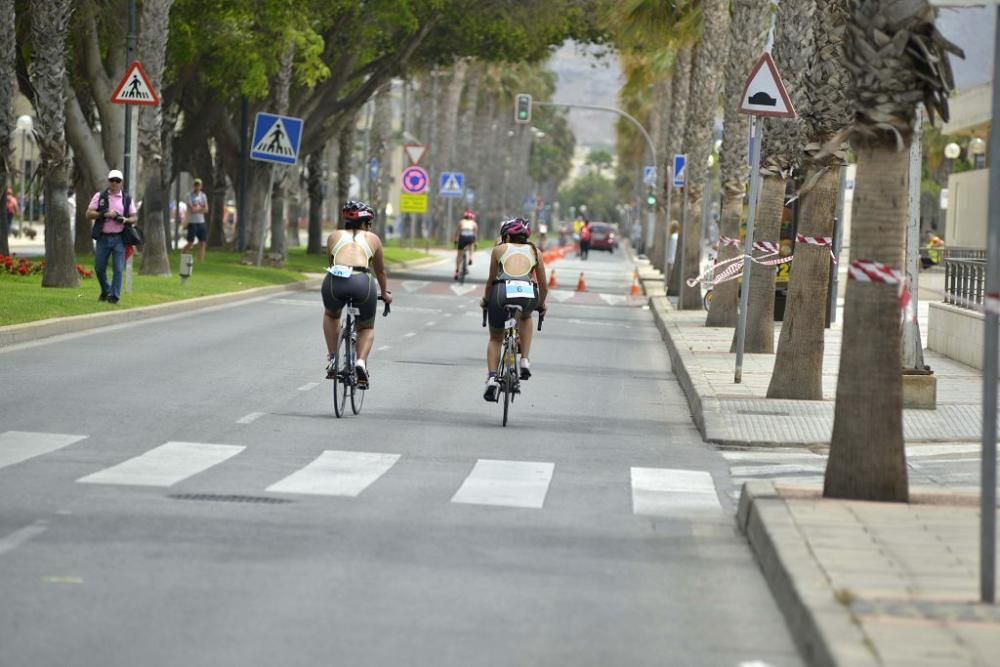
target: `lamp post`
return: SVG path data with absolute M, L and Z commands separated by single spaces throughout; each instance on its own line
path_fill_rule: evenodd
M 28 115 L 23 115 L 17 118 L 16 124 L 16 128 L 20 133 L 20 159 L 21 167 L 19 192 L 21 199 L 20 213 L 21 217 L 21 226 L 23 229 L 25 222 L 25 210 L 29 202 L 25 194 L 25 179 L 28 163 L 25 152 L 25 136 L 33 131 L 33 119 Z
M 983 169 L 986 165 L 986 143 L 981 137 L 975 137 L 969 141 L 968 149 L 972 159 L 974 169 Z

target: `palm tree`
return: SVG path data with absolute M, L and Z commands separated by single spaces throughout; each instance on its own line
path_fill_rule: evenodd
M 679 308 L 684 309 L 698 309 L 702 307 L 701 286 L 688 286 L 686 281 L 700 274 L 699 266 L 701 237 L 698 228 L 703 203 L 704 185 L 708 171 L 707 161 L 712 149 L 714 133 L 714 123 L 723 81 L 723 66 L 726 61 L 729 40 L 716 40 L 715 35 L 728 35 L 730 23 L 729 5 L 727 0 L 702 0 L 703 22 L 702 36 L 693 59 L 690 87 L 690 105 L 683 143 L 687 158 L 688 180 L 684 190 L 688 200 L 687 228 L 679 252 L 683 252 L 684 274 L 680 287 Z
M 846 6 L 842 0 L 816 0 L 814 48 L 803 83 L 807 104 L 803 117 L 807 136 L 805 185 L 800 192 L 801 206 L 797 234 L 811 238 L 832 238 L 841 171 L 846 151 L 828 151 L 820 155 L 820 149 L 849 123 L 848 74 L 844 65 L 843 46 L 846 29 Z M 812 400 L 822 400 L 822 369 L 828 284 L 830 267 L 830 248 L 800 241 L 795 248 L 795 259 L 791 267 L 788 297 L 773 373 L 767 393 L 767 397 Z
M 724 133 L 719 155 L 722 186 L 722 201 L 720 219 L 720 234 L 731 239 L 739 238 L 747 182 L 750 172 L 748 164 L 748 117 L 738 111 L 745 81 L 753 64 L 765 47 L 773 16 L 771 0 L 734 0 L 732 6 L 732 19 L 730 29 L 730 48 L 725 74 L 724 111 Z M 731 280 L 713 287 L 713 296 L 706 322 L 706 326 L 731 327 L 736 326 L 738 281 Z M 717 260 L 721 263 L 737 257 L 741 251 L 734 245 L 720 244 Z
M 138 115 L 139 129 L 139 154 L 144 158 L 142 163 L 144 180 L 142 213 L 145 236 L 140 273 L 144 275 L 169 276 L 171 272 L 167 252 L 169 223 L 165 221 L 169 183 L 164 174 L 162 132 L 162 108 L 158 106 L 143 109 Z M 169 15 L 173 0 L 144 0 L 140 19 L 141 37 L 139 45 L 139 57 L 154 89 L 160 89 L 165 66 L 166 50 L 169 28 Z M 137 183 L 129 183 L 132 196 L 138 196 Z
M 797 173 L 805 145 L 801 117 L 784 120 L 773 119 L 765 124 L 761 187 L 756 215 L 754 241 L 778 243 L 785 202 L 788 180 Z M 774 59 L 796 110 L 800 115 L 807 112 L 802 80 L 813 51 L 813 16 L 816 0 L 784 0 L 778 4 L 775 27 L 774 46 Z M 750 272 L 745 344 L 745 352 L 774 353 L 774 307 L 775 271 L 769 267 L 754 265 Z
M 849 138 L 858 161 L 851 239 L 852 270 L 863 260 L 880 263 L 901 275 L 907 214 L 908 181 L 908 153 L 919 103 L 923 102 L 930 117 L 948 118 L 947 95 L 954 85 L 947 52 L 963 55 L 960 49 L 943 38 L 934 26 L 936 11 L 924 0 L 853 0 L 849 6 L 845 58 L 853 80 L 849 95 L 855 111 Z M 897 285 L 848 278 L 843 336 L 831 449 L 825 477 L 824 495 L 828 497 L 904 502 L 908 500 L 907 474 L 903 439 L 900 358 L 899 298 Z
M 692 63 L 692 46 L 686 45 L 680 47 L 676 53 L 672 83 L 672 109 L 670 113 L 670 125 L 667 131 L 666 153 L 670 162 L 663 161 L 665 174 L 667 164 L 672 165 L 673 156 L 681 151 L 683 134 L 687 119 Z M 680 295 L 681 263 L 679 255 L 673 265 L 673 271 L 667 278 L 668 288 L 667 295 L 676 296 Z M 665 212 L 670 220 L 680 220 L 681 196 L 672 199 L 672 209 Z M 666 199 L 667 189 L 673 187 L 670 181 L 664 180 L 664 202 Z M 677 252 L 680 253 L 683 242 L 683 229 L 678 242 Z
M 43 178 L 46 207 L 45 252 L 46 262 L 42 282 L 43 287 L 77 287 L 80 281 L 76 266 L 67 196 L 69 185 L 68 155 L 65 131 L 65 118 L 66 40 L 72 9 L 72 0 L 32 0 L 30 5 L 31 33 L 33 48 L 30 77 L 34 92 L 34 105 L 38 120 L 37 139 L 40 151 L 40 172 Z
M 6 138 L 10 136 L 15 127 L 14 94 L 16 87 L 16 62 L 15 39 L 9 38 L 0 43 L 0 138 L 4 138 L 0 143 L 0 192 L 6 192 L 8 174 L 12 173 L 10 166 L 11 151 L 9 142 Z M 16 35 L 15 14 L 15 0 L 0 0 L 0 34 L 11 36 Z M 0 254 L 9 255 L 7 216 L 5 207 L 6 199 L 0 195 Z

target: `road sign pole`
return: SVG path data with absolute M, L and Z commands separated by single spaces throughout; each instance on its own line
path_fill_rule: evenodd
M 688 242 L 687 236 L 690 232 L 687 222 L 688 214 L 688 198 L 686 188 L 686 170 L 685 172 L 685 185 L 681 187 L 679 194 L 682 198 L 681 211 L 681 233 L 679 236 L 679 242 L 675 252 L 680 253 L 680 282 L 677 293 L 678 303 L 678 309 L 682 309 L 683 290 L 687 267 L 686 266 L 686 254 L 684 251 L 684 247 Z
M 665 206 L 666 228 L 662 271 L 665 278 L 665 284 L 669 284 L 670 276 L 668 273 L 669 261 L 668 251 L 670 244 L 671 237 L 670 228 L 672 221 L 672 208 L 673 174 L 671 165 L 665 165 L 667 173 L 665 182 L 667 185 L 666 191 Z
M 990 164 L 989 183 L 987 249 L 987 266 L 984 323 L 982 456 L 981 454 L 980 589 L 982 602 L 991 604 L 995 602 L 996 535 L 997 433 L 997 379 L 1000 356 L 998 352 L 998 306 L 1000 302 L 1000 138 L 991 133 L 989 152 Z M 994 80 L 992 94 L 992 122 L 994 128 L 1000 127 L 1000 87 Z M 1000 70 L 1000 31 L 994 41 L 994 73 Z M 996 25 L 1000 29 L 1000 6 L 996 13 Z
M 746 235 L 744 245 L 744 257 L 741 282 L 740 303 L 737 331 L 736 356 L 736 362 L 734 382 L 741 383 L 748 307 L 754 227 L 757 205 L 761 183 L 760 172 L 761 149 L 763 130 L 763 123 L 755 116 L 750 116 L 750 126 L 753 137 L 751 148 L 751 184 L 749 196 L 749 204 Z
M 128 104 L 125 109 L 125 140 L 123 160 L 123 169 L 125 180 L 123 191 L 129 193 L 134 198 L 138 191 L 135 186 L 136 170 L 133 158 L 134 146 L 132 127 L 134 123 L 132 105 Z M 128 26 L 126 62 L 134 62 L 136 46 L 136 0 L 128 0 Z
M 449 197 L 447 201 L 447 225 L 448 233 L 451 234 L 453 226 L 453 198 Z
M 264 218 L 261 222 L 260 228 L 259 241 L 257 252 L 256 267 L 262 266 L 263 251 L 266 235 L 266 230 L 269 225 L 270 218 L 269 211 L 272 197 L 272 193 L 274 182 L 275 165 L 270 165 L 269 183 L 265 198 L 265 204 L 263 212 Z

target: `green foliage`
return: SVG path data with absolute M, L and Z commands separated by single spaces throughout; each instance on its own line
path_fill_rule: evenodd
M 560 210 L 568 214 L 571 206 L 579 210 L 582 205 L 587 206 L 587 217 L 593 221 L 601 221 L 616 222 L 620 221 L 617 208 L 621 201 L 618 195 L 614 182 L 596 173 L 590 173 L 573 182 L 573 184 L 559 191 L 558 199 L 560 204 Z
M 614 156 L 608 151 L 603 149 L 591 150 L 586 159 L 586 164 L 593 166 L 599 173 L 602 173 L 604 169 L 610 168 L 614 161 Z

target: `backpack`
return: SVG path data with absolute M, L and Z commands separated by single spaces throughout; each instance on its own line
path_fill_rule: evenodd
M 94 222 L 91 232 L 91 236 L 93 240 L 97 241 L 103 232 L 103 227 L 106 219 L 103 217 L 109 207 L 109 190 L 106 189 L 100 192 L 97 210 L 99 216 Z M 130 210 L 132 201 L 130 196 L 125 193 L 123 201 L 123 209 L 126 213 Z

